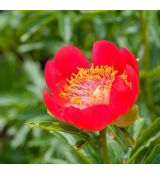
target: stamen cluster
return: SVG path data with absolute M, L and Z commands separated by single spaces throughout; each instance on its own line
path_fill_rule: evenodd
M 109 103 L 110 91 L 114 78 L 118 71 L 114 70 L 113 66 L 109 66 L 105 65 L 106 66 L 100 65 L 102 66 L 95 66 L 97 67 L 92 66 L 88 69 L 82 68 L 77 68 L 79 73 L 75 74 L 73 72 L 70 78 L 71 79 L 67 79 L 67 84 L 64 85 L 63 89 L 60 94 L 60 96 L 69 101 L 71 104 L 80 108 L 84 108 L 84 107 L 93 105 L 98 104 L 107 104 Z

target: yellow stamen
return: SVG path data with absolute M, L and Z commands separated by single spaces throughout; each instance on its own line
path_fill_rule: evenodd
M 65 84 L 61 92 L 60 91 L 60 96 L 67 100 L 72 104 L 77 107 L 82 108 L 86 106 L 88 106 L 96 104 L 109 104 L 110 90 L 116 74 L 119 72 L 115 70 L 114 69 L 114 68 L 110 66 L 99 66 L 93 67 L 93 65 L 88 69 L 80 68 L 76 68 L 78 69 L 78 73 L 76 74 L 72 74 L 70 78 L 71 79 L 67 79 L 67 84 Z
M 126 70 L 125 70 L 121 76 L 122 78 L 129 88 L 132 88 L 132 85 L 130 81 L 128 81 L 128 76 Z

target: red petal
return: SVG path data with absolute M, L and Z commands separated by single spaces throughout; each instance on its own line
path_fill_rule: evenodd
M 139 77 L 138 63 L 135 56 L 128 50 L 126 48 L 122 48 L 120 51 L 123 59 L 125 59 L 126 64 L 127 64 L 133 67 L 137 73 Z
M 51 114 L 52 114 L 57 118 L 62 121 L 64 121 L 62 113 L 62 109 L 57 103 L 57 102 L 54 97 L 52 97 L 45 89 L 43 92 L 44 103 L 45 102 L 47 108 Z
M 70 77 L 71 74 L 76 72 L 77 71 L 77 67 L 89 68 L 90 66 L 90 64 L 79 48 L 76 47 L 71 45 L 69 45 L 62 48 L 55 54 L 54 58 L 53 63 L 55 67 L 58 71 L 59 72 L 64 76 L 62 77 Z
M 45 78 L 46 82 L 48 86 L 51 91 L 52 95 L 52 97 L 54 96 L 55 101 L 59 104 L 63 104 L 65 103 L 64 99 L 62 99 L 59 95 L 60 92 L 66 82 L 66 81 L 61 74 L 57 71 L 52 62 L 53 61 L 48 61 L 45 66 L 45 72 L 44 70 Z
M 75 126 L 82 129 L 89 131 L 96 131 L 101 130 L 107 126 L 108 124 L 112 123 L 115 117 L 112 116 L 112 111 L 105 105 L 98 105 L 94 106 L 81 110 L 77 108 L 71 106 L 66 108 L 59 106 L 56 101 L 55 98 L 48 94 L 48 93 L 45 89 L 43 93 L 44 100 L 48 110 L 52 114 L 58 119 L 62 121 L 66 122 Z
M 118 117 L 124 114 L 129 111 L 129 110 L 135 102 L 137 99 L 139 92 L 139 85 L 137 73 L 135 71 L 131 66 L 127 65 L 126 71 L 128 75 L 128 82 L 129 80 L 132 84 L 132 88 L 128 87 L 124 80 L 119 76 L 116 76 L 115 80 L 113 83 L 111 90 L 110 98 L 110 102 L 109 104 L 110 108 L 114 111 L 114 116 Z
M 121 59 L 121 55 L 117 47 L 112 43 L 108 41 L 104 40 L 100 40 L 100 41 L 95 42 L 93 46 L 92 55 L 92 61 L 95 66 L 98 65 L 105 65 L 114 66 L 115 69 L 118 70 L 119 73 L 122 73 L 124 71 L 125 65 L 123 61 L 123 59 Z
M 137 73 L 134 68 L 129 65 L 127 65 L 126 68 L 126 72 L 128 76 L 128 81 L 130 81 L 132 85 L 131 91 L 131 95 L 132 93 L 134 100 L 133 98 L 134 102 L 137 100 L 137 99 L 139 95 L 139 76 L 135 73 Z
M 53 62 L 51 61 L 47 61 L 45 67 L 44 74 L 46 82 L 50 90 L 54 91 L 54 89 L 55 91 L 57 87 L 57 83 L 64 79 L 61 73 L 59 72 L 58 71 L 53 64 Z
M 98 131 L 103 129 L 114 120 L 115 117 L 112 116 L 112 111 L 105 105 L 95 105 L 97 106 L 92 106 L 85 109 L 81 110 L 77 108 L 71 107 L 65 109 L 64 112 L 64 117 L 65 121 L 73 125 L 74 125 L 79 128 L 89 131 Z
M 53 61 L 48 61 L 45 66 L 44 75 L 45 73 L 45 79 L 48 86 L 50 90 L 55 91 L 61 87 L 65 82 L 66 78 L 70 77 L 73 72 L 74 74 L 77 70 L 77 67 L 81 67 L 88 68 L 91 66 L 85 57 L 79 49 L 73 46 L 66 46 L 62 48 L 56 53 Z

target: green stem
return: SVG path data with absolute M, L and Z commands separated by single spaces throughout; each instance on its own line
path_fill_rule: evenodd
M 150 66 L 149 51 L 148 35 L 148 27 L 145 20 L 145 14 L 143 13 L 146 13 L 142 10 L 141 12 L 140 10 L 140 20 L 142 33 L 142 37 L 144 48 L 144 69 L 147 70 L 148 70 Z
M 140 22 L 142 34 L 142 38 L 144 47 L 144 60 L 143 58 L 144 62 L 143 61 L 144 65 L 144 69 L 146 72 L 149 71 L 150 67 L 150 59 L 149 54 L 150 56 L 149 49 L 148 33 L 148 27 L 146 23 L 145 16 L 145 11 L 141 10 L 143 11 L 140 11 Z M 152 98 L 151 87 L 151 80 L 146 77 L 144 80 L 144 89 L 146 98 L 146 102 L 149 108 L 153 106 Z
M 99 135 L 100 137 L 100 146 L 99 144 L 100 148 L 100 150 L 102 157 L 104 165 L 105 164 L 109 164 L 108 149 L 107 144 L 106 133 L 106 129 L 102 129 L 104 130 L 101 130 Z

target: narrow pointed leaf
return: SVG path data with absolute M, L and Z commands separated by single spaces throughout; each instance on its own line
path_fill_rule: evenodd
M 83 131 L 70 125 L 65 123 L 59 122 L 44 121 L 44 122 L 35 123 L 33 122 L 27 124 L 32 128 L 36 128 L 35 127 L 41 128 L 49 132 L 60 131 L 60 132 L 64 132 L 76 135 L 81 136 L 85 138 L 88 138 L 88 135 Z
M 159 130 L 160 122 L 160 118 L 159 118 L 153 122 L 151 126 L 145 129 L 144 130 L 141 134 L 137 139 L 136 141 L 137 145 L 136 143 L 136 148 L 132 150 L 131 155 L 132 155 L 137 151 L 138 151 L 139 148 L 146 145 L 150 144 L 150 143 L 156 135 L 159 135 L 160 137 L 160 128 Z
M 154 137 L 154 139 L 153 137 L 151 141 L 147 142 L 147 144 L 144 144 L 139 147 L 140 148 L 135 151 L 133 155 L 131 153 L 131 156 L 129 160 L 129 163 L 148 163 L 146 162 L 153 152 L 155 147 L 158 145 L 160 145 L 160 139 L 159 135 L 157 136 Z M 158 152 L 157 155 L 159 154 Z M 158 149 L 157 147 L 156 149 Z M 153 154 L 152 156 L 154 156 Z
M 136 146 L 136 142 L 135 141 L 128 131 L 126 129 L 117 127 L 115 125 L 115 127 L 117 130 L 128 144 L 129 144 L 130 147 L 133 148 Z
M 160 144 L 155 146 L 150 154 L 145 161 L 145 163 L 152 163 L 155 158 L 159 155 L 160 157 Z

